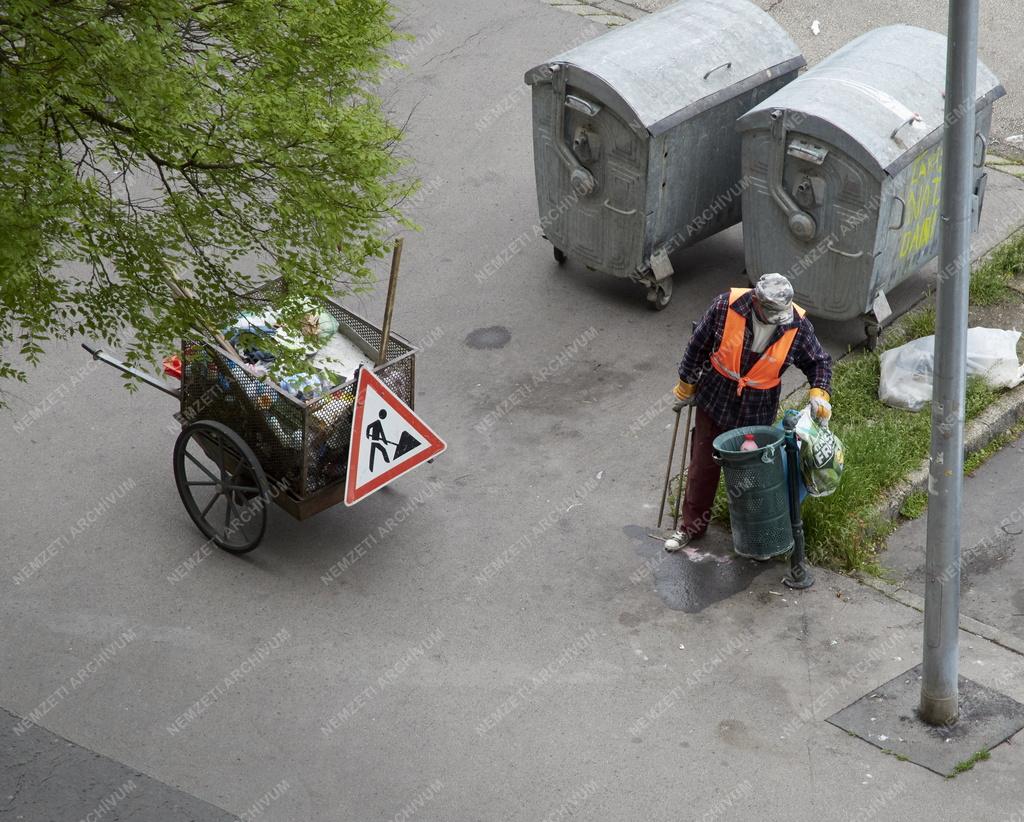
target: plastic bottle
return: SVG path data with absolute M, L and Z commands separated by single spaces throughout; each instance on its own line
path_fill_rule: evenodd
M 753 434 L 748 433 L 744 435 L 744 440 L 739 449 L 742 452 L 756 451 L 759 447 L 756 442 L 755 438 Z

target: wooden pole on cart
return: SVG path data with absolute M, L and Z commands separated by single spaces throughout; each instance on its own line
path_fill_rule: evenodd
M 386 360 L 387 345 L 390 337 L 390 331 L 397 287 L 397 281 L 403 243 L 402 238 L 397 238 L 395 242 L 391 264 L 388 289 L 386 300 L 384 319 L 382 329 L 382 337 L 380 349 L 375 365 L 380 367 Z

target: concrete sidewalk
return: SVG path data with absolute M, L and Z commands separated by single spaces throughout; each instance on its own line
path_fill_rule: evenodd
M 972 475 L 965 479 L 962 542 L 961 590 L 962 613 L 984 624 L 1011 634 L 1024 642 L 1024 550 L 1024 497 L 1020 479 L 1024 472 L 1024 446 L 1019 439 L 997 453 Z M 924 555 L 927 519 L 925 515 L 903 525 L 890 537 L 887 550 L 881 557 L 883 565 L 892 572 L 895 582 L 901 587 L 922 597 L 924 592 Z

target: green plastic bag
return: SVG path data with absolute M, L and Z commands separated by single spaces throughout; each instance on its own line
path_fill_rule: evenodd
M 845 455 L 843 445 L 839 438 L 825 425 L 818 423 L 811 415 L 809 409 L 804 409 L 796 429 L 801 442 L 800 453 L 800 465 L 802 477 L 809 494 L 816 497 L 823 497 L 834 493 L 839 486 L 845 466 Z

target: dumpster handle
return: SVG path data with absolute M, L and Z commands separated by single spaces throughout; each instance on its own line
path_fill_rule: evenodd
M 833 246 L 831 239 L 827 245 L 828 250 L 845 257 L 855 259 L 863 256 L 864 252 L 863 250 L 855 253 L 847 252 L 841 250 Z
M 899 202 L 901 208 L 899 224 L 894 226 L 890 225 L 890 230 L 898 230 L 903 228 L 905 223 L 906 207 L 906 202 L 900 197 L 894 194 L 893 199 Z
M 801 208 L 785 189 L 783 182 L 785 167 L 787 131 L 784 120 L 786 114 L 780 109 L 774 109 L 771 114 L 771 134 L 774 139 L 768 180 L 769 190 L 774 201 L 786 215 L 790 231 L 801 240 L 810 241 L 817 232 L 817 225 L 813 217 Z
M 910 124 L 921 120 L 920 114 L 914 113 L 893 130 L 889 138 L 895 140 L 897 133 L 905 127 Z
M 606 199 L 603 203 L 604 207 L 616 213 L 621 215 L 628 216 L 635 214 L 637 210 L 636 208 L 627 211 L 618 208 L 610 204 L 610 199 Z
M 575 95 L 566 94 L 564 100 L 565 105 L 590 117 L 594 117 L 601 111 L 601 106 L 579 97 Z
M 569 167 L 571 185 L 580 196 L 588 196 L 596 190 L 597 184 L 595 179 L 591 172 L 585 168 L 573 152 L 565 142 L 565 109 L 567 101 L 566 85 L 567 81 L 567 73 L 564 66 L 556 64 L 552 67 L 553 73 L 552 84 L 555 92 L 563 98 L 563 104 L 557 106 L 556 120 L 554 128 L 554 144 L 556 151 L 563 161 Z
M 980 132 L 976 132 L 976 145 L 979 140 L 981 144 L 980 160 L 974 163 L 974 168 L 980 168 L 984 166 L 987 152 L 987 141 L 984 135 Z
M 704 74 L 703 79 L 706 81 L 712 73 L 721 69 L 731 69 L 732 65 L 731 61 L 715 67 Z

